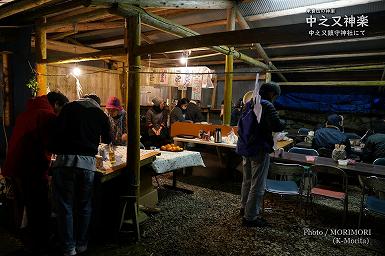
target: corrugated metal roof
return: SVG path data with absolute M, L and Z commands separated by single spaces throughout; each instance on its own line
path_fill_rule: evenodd
M 239 5 L 240 10 L 244 16 L 248 16 L 265 13 L 285 10 L 312 5 L 318 4 L 322 3 L 335 2 L 335 0 L 292 0 L 288 1 L 282 0 L 254 0 L 256 1 L 244 2 Z

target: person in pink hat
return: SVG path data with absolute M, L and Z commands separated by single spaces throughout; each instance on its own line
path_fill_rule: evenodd
M 126 145 L 127 139 L 127 130 L 126 113 L 121 105 L 121 104 L 118 98 L 114 96 L 112 96 L 108 99 L 105 109 L 106 107 L 106 114 L 108 115 L 110 122 L 111 126 L 112 138 L 112 144 L 115 145 Z

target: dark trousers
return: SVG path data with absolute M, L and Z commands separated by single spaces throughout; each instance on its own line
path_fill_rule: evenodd
M 45 179 L 23 178 L 17 178 L 13 180 L 16 206 L 15 208 L 16 222 L 17 227 L 21 227 L 23 216 L 25 206 L 27 221 L 27 226 L 21 230 L 22 239 L 24 244 L 29 250 L 40 251 L 48 246 L 49 232 L 49 228 L 50 206 L 48 194 L 48 181 Z

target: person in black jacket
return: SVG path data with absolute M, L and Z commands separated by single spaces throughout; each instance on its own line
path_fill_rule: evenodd
M 258 123 L 254 110 L 253 99 L 246 103 L 245 110 L 238 124 L 238 139 L 236 152 L 242 156 L 243 160 L 243 178 L 241 194 L 241 205 L 242 225 L 251 227 L 253 226 L 264 227 L 269 225 L 260 215 L 260 210 L 263 198 L 270 161 L 269 153 L 273 152 L 274 140 L 273 142 L 272 132 L 278 132 L 284 130 L 285 123 L 281 120 L 272 102 L 280 95 L 280 88 L 278 84 L 270 82 L 262 84 L 259 93 L 261 97 L 261 101 L 262 115 Z M 254 122 L 250 123 L 246 117 L 247 113 L 255 116 Z M 250 131 L 249 135 L 245 134 Z
M 60 239 L 64 255 L 74 255 L 83 252 L 87 249 L 88 237 L 87 233 L 91 215 L 91 204 L 94 176 L 96 169 L 96 161 L 95 156 L 98 151 L 98 146 L 100 141 L 108 144 L 112 141 L 109 121 L 107 117 L 100 107 L 100 99 L 95 95 L 88 95 L 87 98 L 83 98 L 72 102 L 65 105 L 57 119 L 56 128 L 56 133 L 54 139 L 53 152 L 57 155 L 56 159 L 52 166 L 54 193 L 57 205 L 58 222 Z M 75 231 L 74 220 L 77 219 L 77 228 Z M 76 211 L 77 215 L 73 216 Z
M 365 162 L 371 163 L 378 158 L 384 158 L 385 156 L 385 123 L 383 119 L 381 122 L 377 124 L 374 128 L 374 134 L 370 135 L 365 142 L 365 145 L 363 149 L 363 153 L 362 157 Z
M 190 120 L 195 123 L 205 121 L 200 108 L 197 104 L 197 102 L 191 99 L 187 106 L 186 113 L 186 120 Z
M 171 124 L 175 122 L 182 122 L 186 121 L 186 110 L 189 102 L 187 98 L 183 98 L 179 100 L 177 104 L 173 109 L 170 114 L 170 122 Z

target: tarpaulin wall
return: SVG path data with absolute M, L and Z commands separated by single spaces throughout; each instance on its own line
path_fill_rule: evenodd
M 299 86 L 282 86 L 282 95 L 276 100 L 275 104 L 277 108 L 328 113 L 373 113 L 385 111 L 385 95 L 383 87 L 343 87 Z

